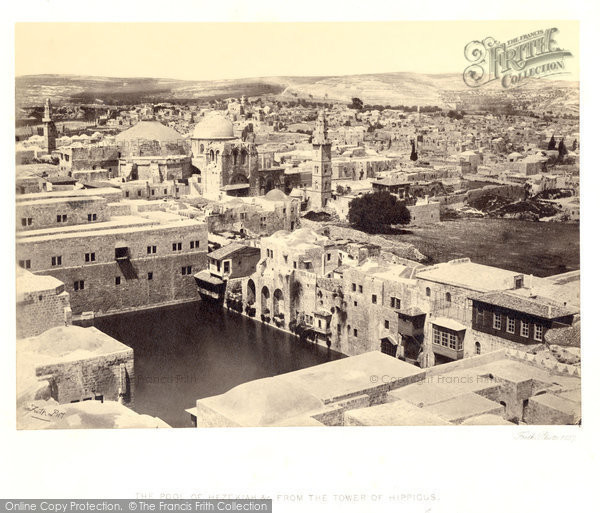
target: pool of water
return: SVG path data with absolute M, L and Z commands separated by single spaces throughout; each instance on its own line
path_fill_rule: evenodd
M 134 386 L 136 412 L 159 417 L 173 427 L 191 427 L 190 416 L 183 410 L 193 407 L 198 399 L 223 393 L 244 382 L 288 372 L 342 358 L 341 354 L 299 339 L 250 319 L 203 302 L 195 302 L 186 304 L 95 319 L 94 324 L 100 330 L 133 348 L 135 373 Z

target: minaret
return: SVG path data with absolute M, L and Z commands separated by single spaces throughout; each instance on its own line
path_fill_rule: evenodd
M 42 120 L 44 126 L 43 130 L 44 138 L 44 148 L 49 155 L 56 149 L 56 142 L 57 132 L 56 127 L 52 119 L 52 106 L 49 98 L 47 98 L 45 103 L 44 116 Z
M 311 206 L 325 207 L 331 196 L 331 182 L 332 178 L 331 155 L 331 143 L 328 138 L 327 123 L 324 111 L 320 111 L 316 123 L 312 138 L 313 152 L 314 152 L 313 161 L 312 182 L 310 190 L 307 191 Z

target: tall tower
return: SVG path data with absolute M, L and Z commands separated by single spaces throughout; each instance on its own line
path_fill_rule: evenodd
M 313 164 L 311 188 L 307 191 L 311 206 L 316 207 L 325 207 L 331 196 L 332 167 L 331 164 L 331 143 L 328 138 L 327 122 L 324 111 L 320 111 L 316 123 L 312 138 L 313 152 Z
M 48 154 L 52 153 L 56 148 L 56 142 L 57 132 L 56 127 L 52 119 L 52 106 L 49 98 L 47 98 L 45 103 L 44 116 L 42 120 L 44 127 L 43 131 L 44 137 L 44 148 Z

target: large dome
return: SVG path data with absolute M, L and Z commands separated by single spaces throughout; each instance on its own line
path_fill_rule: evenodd
M 158 121 L 140 121 L 134 126 L 120 133 L 115 137 L 116 141 L 152 140 L 150 141 L 168 142 L 182 140 L 184 137 L 173 129 L 164 125 Z
M 235 138 L 233 130 L 233 126 L 230 121 L 219 114 L 214 113 L 208 115 L 201 121 L 197 124 L 193 132 L 192 139 L 231 139 Z

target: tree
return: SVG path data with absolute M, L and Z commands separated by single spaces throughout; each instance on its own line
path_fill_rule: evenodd
M 556 143 L 555 139 L 554 134 L 553 134 L 548 144 L 548 150 L 555 150 L 556 148 Z
M 574 139 L 572 146 L 572 151 L 576 151 L 578 146 L 578 144 L 577 139 Z
M 416 151 L 415 145 L 415 141 L 413 140 L 411 140 L 411 142 L 412 148 L 410 157 L 411 161 L 417 161 L 418 159 L 418 155 Z
M 253 134 L 253 125 L 254 124 L 250 123 L 249 124 L 245 126 L 243 130 L 241 135 L 242 141 L 246 142 L 249 138 L 250 134 Z
M 558 151 L 559 155 L 558 158 L 561 162 L 568 153 L 568 151 L 564 142 L 564 138 L 561 138 L 560 142 L 558 146 Z
M 352 103 L 348 105 L 349 108 L 357 110 L 362 110 L 364 106 L 363 101 L 359 98 L 355 98 L 357 97 L 353 98 L 352 99 Z
M 397 199 L 396 197 L 385 191 L 378 191 L 373 193 L 369 193 L 353 199 L 350 203 L 348 217 L 349 221 L 353 227 L 371 233 L 383 232 L 389 229 L 391 225 L 408 224 L 411 218 L 410 213 L 404 204 Z

